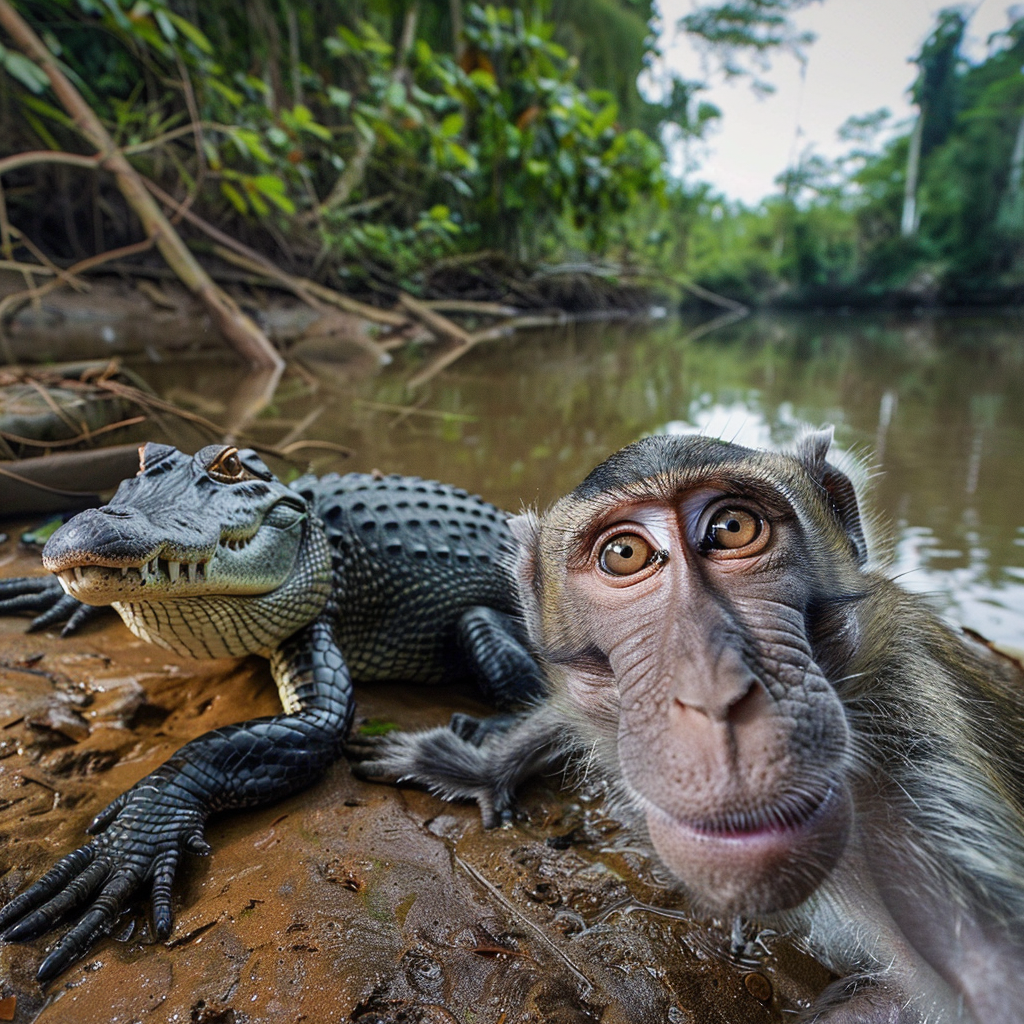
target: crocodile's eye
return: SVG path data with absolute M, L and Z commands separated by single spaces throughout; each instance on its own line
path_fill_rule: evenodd
M 224 482 L 232 482 L 243 479 L 245 471 L 241 461 L 238 456 L 238 449 L 234 447 L 228 447 L 215 458 L 208 468 L 208 473 L 217 480 Z
M 599 557 L 599 564 L 604 571 L 615 576 L 628 576 L 636 574 L 647 566 L 654 552 L 652 546 L 640 535 L 627 532 L 614 536 L 602 547 Z
M 756 554 L 763 549 L 768 539 L 769 529 L 766 521 L 757 513 L 743 507 L 726 507 L 718 510 L 711 516 L 706 529 L 702 546 L 705 552 L 718 552 L 728 555 L 743 556 Z

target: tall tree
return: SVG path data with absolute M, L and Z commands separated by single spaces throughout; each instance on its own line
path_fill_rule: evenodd
M 919 218 L 917 195 L 921 161 L 933 149 L 945 140 L 953 126 L 957 111 L 957 81 L 956 68 L 967 19 L 959 8 L 947 8 L 940 11 L 935 29 L 927 39 L 915 60 L 919 71 L 911 91 L 913 102 L 918 106 L 918 114 L 911 137 L 907 163 L 901 230 L 902 236 L 909 237 L 917 233 Z

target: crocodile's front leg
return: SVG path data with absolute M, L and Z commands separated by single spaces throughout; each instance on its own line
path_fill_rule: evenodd
M 282 643 L 271 659 L 286 713 L 214 730 L 186 744 L 171 758 L 113 802 L 95 818 L 87 830 L 97 838 L 67 856 L 0 912 L 1 940 L 30 939 L 49 930 L 62 916 L 87 903 L 91 906 L 42 963 L 36 976 L 41 982 L 51 979 L 85 954 L 100 935 L 108 931 L 129 899 L 147 880 L 151 882 L 155 932 L 162 939 L 172 930 L 171 888 L 182 848 L 201 855 L 211 851 L 203 835 L 206 820 L 212 812 L 260 804 L 286 796 L 314 780 L 339 756 L 353 716 L 351 677 L 332 632 L 336 610 L 329 605 L 319 618 Z

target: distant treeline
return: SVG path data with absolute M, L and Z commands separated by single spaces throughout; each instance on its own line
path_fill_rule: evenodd
M 651 244 L 661 245 L 662 261 L 682 266 L 705 287 L 748 301 L 784 305 L 861 305 L 884 301 L 907 303 L 1024 302 L 1024 18 L 990 39 L 988 58 L 971 64 L 960 53 L 966 18 L 957 10 L 944 10 L 916 60 L 920 72 L 911 95 L 918 108 L 917 118 L 893 132 L 887 110 L 850 118 L 839 134 L 853 146 L 848 156 L 831 162 L 809 152 L 779 180 L 779 193 L 753 209 L 725 201 L 706 186 L 670 189 L 668 212 L 650 213 Z

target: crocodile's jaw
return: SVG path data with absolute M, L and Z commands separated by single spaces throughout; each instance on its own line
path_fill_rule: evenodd
M 250 596 L 198 596 L 185 599 L 147 600 L 141 593 L 138 601 L 120 600 L 110 602 L 131 631 L 139 638 L 183 655 L 201 658 L 234 657 L 256 654 L 267 656 L 286 638 L 318 616 L 330 598 L 332 577 L 330 550 L 326 537 L 316 519 L 307 522 L 292 571 L 282 585 L 269 593 Z
M 288 578 L 298 557 L 308 513 L 280 502 L 245 541 L 224 540 L 188 550 L 158 540 L 143 551 L 82 550 L 69 553 L 44 549 L 44 566 L 57 575 L 63 589 L 78 600 L 91 605 L 106 605 L 118 602 L 162 602 L 216 596 L 249 596 L 275 592 Z M 78 529 L 95 532 L 103 517 L 103 509 L 76 517 L 63 528 L 76 527 L 76 520 L 83 519 Z

